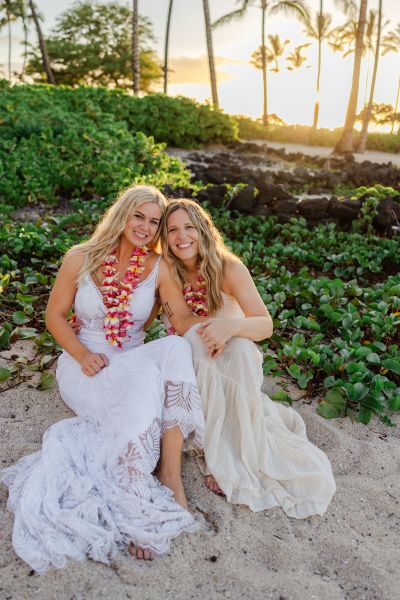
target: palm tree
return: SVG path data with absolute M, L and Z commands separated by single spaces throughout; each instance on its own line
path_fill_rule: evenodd
M 55 80 L 50 64 L 47 48 L 46 42 L 40 25 L 39 17 L 36 11 L 36 7 L 33 0 L 29 0 L 28 3 L 31 13 L 31 17 L 35 25 L 36 31 L 38 36 L 38 40 L 42 58 L 43 68 L 46 74 L 48 83 L 51 84 L 56 84 Z
M 212 38 L 212 32 L 210 16 L 209 5 L 208 0 L 203 0 L 203 9 L 205 22 L 206 38 L 208 58 L 209 65 L 210 79 L 211 88 L 212 102 L 215 107 L 218 107 L 218 101 L 217 84 L 215 67 L 214 58 Z
M 140 67 L 139 44 L 139 21 L 138 4 L 138 0 L 133 0 L 132 15 L 132 75 L 133 89 L 134 95 L 138 95 L 140 91 Z
M 302 54 L 302 50 L 310 46 L 310 43 L 306 43 L 295 47 L 292 51 L 287 57 L 286 59 L 290 66 L 285 67 L 292 72 L 294 69 L 298 69 L 302 67 L 304 62 L 307 61 L 307 57 Z M 311 67 L 306 67 L 309 68 Z
M 383 50 L 382 54 L 384 55 L 390 52 L 396 52 L 396 53 L 400 51 L 400 22 L 394 31 L 388 33 L 383 39 Z M 391 129 L 391 133 L 393 133 L 394 129 L 395 118 L 398 108 L 400 92 L 400 77 L 399 77 L 397 89 L 396 99 L 393 113 Z
M 304 0 L 258 0 L 261 2 L 257 6 L 261 11 L 261 64 L 263 80 L 263 124 L 268 125 L 268 108 L 267 85 L 267 57 L 265 41 L 266 29 L 266 19 L 267 15 L 273 15 L 282 12 L 289 14 L 293 14 L 301 19 L 305 19 L 309 13 Z M 217 26 L 228 23 L 235 19 L 244 17 L 247 11 L 250 7 L 254 6 L 251 0 L 236 0 L 236 4 L 241 4 L 240 8 L 229 13 L 217 20 L 213 26 Z
M 274 63 L 274 67 L 270 69 L 272 71 L 276 73 L 280 72 L 279 59 L 283 54 L 287 45 L 291 42 L 287 39 L 282 42 L 279 35 L 268 35 L 269 42 L 270 42 L 269 46 L 265 46 L 265 50 L 267 65 L 270 63 Z M 251 63 L 254 67 L 258 69 L 262 69 L 262 50 L 261 45 L 256 51 L 252 53 L 251 59 Z
M 375 49 L 374 64 L 369 99 L 368 103 L 364 112 L 362 124 L 362 128 L 360 137 L 357 148 L 358 152 L 362 153 L 365 151 L 368 134 L 368 127 L 372 111 L 375 88 L 380 52 L 380 45 L 382 26 L 382 10 L 383 0 L 379 0 L 378 11 L 377 34 Z
M 328 38 L 331 34 L 330 28 L 332 19 L 330 15 L 323 12 L 323 0 L 320 0 L 320 8 L 318 13 L 316 13 L 314 23 L 309 16 L 305 21 L 305 33 L 307 36 L 317 40 L 318 46 L 317 78 L 316 81 L 316 98 L 314 108 L 313 123 L 312 128 L 316 130 L 318 123 L 320 99 L 320 84 L 322 55 L 322 44 L 324 40 Z
M 167 19 L 165 39 L 164 52 L 164 64 L 163 68 L 164 76 L 164 93 L 167 94 L 168 82 L 168 64 L 169 44 L 169 40 L 170 28 L 172 12 L 173 4 L 173 0 L 169 0 L 168 12 Z
M 0 18 L 0 31 L 3 27 L 7 26 L 8 48 L 8 79 L 11 80 L 12 74 L 12 31 L 11 26 L 12 22 L 16 20 L 17 16 L 16 14 L 17 10 L 17 3 L 10 0 L 3 0 L 0 5 L 0 9 L 2 14 Z
M 353 132 L 357 111 L 357 107 L 359 88 L 361 60 L 362 58 L 364 34 L 366 22 L 367 4 L 368 0 L 360 0 L 360 4 L 358 21 L 357 34 L 354 57 L 353 74 L 351 91 L 347 108 L 345 124 L 341 136 L 334 149 L 334 153 L 342 153 L 351 152 L 353 148 Z

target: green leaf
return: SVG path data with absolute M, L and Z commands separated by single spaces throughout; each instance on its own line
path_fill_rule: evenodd
M 389 358 L 384 360 L 382 364 L 383 364 L 384 368 L 385 368 L 397 374 L 400 374 L 400 360 L 393 358 Z
M 30 320 L 25 314 L 23 311 L 17 311 L 13 313 L 13 320 L 16 325 L 22 325 L 26 323 Z
M 380 357 L 375 353 L 371 352 L 371 353 L 367 355 L 366 360 L 371 363 L 376 364 L 380 364 Z
M 49 373 L 42 373 L 41 377 L 40 378 L 39 383 L 37 387 L 41 390 L 45 390 L 49 389 L 53 387 L 55 383 L 55 378 L 53 374 Z
M 396 395 L 398 396 L 394 396 L 388 400 L 388 405 L 391 411 L 400 411 L 400 395 Z
M 31 339 L 35 338 L 37 334 L 37 330 L 36 328 L 32 328 L 22 327 L 23 328 L 19 328 L 19 337 L 22 339 Z
M 11 334 L 11 330 L 9 330 L 4 327 L 0 327 L 0 348 L 4 348 L 8 346 L 9 342 L 10 334 Z
M 363 398 L 368 394 L 368 388 L 360 382 L 356 382 L 353 387 L 354 391 L 354 400 L 359 401 Z
M 369 348 L 364 346 L 359 348 L 355 351 L 355 352 L 354 356 L 361 359 L 367 357 L 373 351 Z
M 334 376 L 329 376 L 324 379 L 324 387 L 328 387 L 327 388 L 331 387 L 335 385 L 336 381 Z
M 272 357 L 269 357 L 265 359 L 263 366 L 263 371 L 265 375 L 268 375 L 269 374 L 271 370 L 278 368 L 278 364 L 277 363 Z
M 338 390 L 334 388 L 334 389 L 329 390 L 324 399 L 317 407 L 317 413 L 321 416 L 327 419 L 342 417 L 345 415 L 347 402 L 345 398 L 342 393 Z
M 12 372 L 11 371 L 10 369 L 2 367 L 0 367 L 0 382 L 4 382 L 5 381 L 10 377 Z
M 372 415 L 372 410 L 368 408 L 362 407 L 358 413 L 357 417 L 357 421 L 367 426 L 371 419 Z
M 290 396 L 287 392 L 283 390 L 279 390 L 279 391 L 274 393 L 270 396 L 272 400 L 279 402 L 288 402 L 292 407 L 293 402 L 292 398 Z

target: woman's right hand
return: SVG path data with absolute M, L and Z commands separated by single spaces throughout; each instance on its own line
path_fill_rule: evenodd
M 83 357 L 80 362 L 81 368 L 84 374 L 88 376 L 93 376 L 97 374 L 103 368 L 109 365 L 109 361 L 108 357 L 104 354 L 98 353 L 87 352 Z

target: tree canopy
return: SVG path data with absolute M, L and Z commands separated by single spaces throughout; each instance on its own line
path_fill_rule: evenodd
M 116 2 L 111 2 L 104 4 L 99 2 L 93 3 L 88 0 L 82 0 L 66 11 L 58 19 L 54 29 L 47 39 L 48 52 L 52 68 L 57 84 L 73 85 L 84 84 L 127 88 L 132 86 L 131 61 L 131 9 Z M 141 90 L 151 91 L 151 87 L 162 75 L 160 64 L 151 46 L 154 40 L 151 24 L 148 19 L 141 18 L 139 27 L 140 43 L 140 56 Z M 26 70 L 36 81 L 42 81 L 44 77 L 40 52 L 37 46 L 32 45 Z

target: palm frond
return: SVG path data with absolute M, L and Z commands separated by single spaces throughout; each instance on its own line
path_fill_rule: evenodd
M 285 15 L 298 17 L 301 21 L 305 23 L 310 17 L 310 12 L 305 0 L 276 0 L 276 2 L 271 6 L 269 11 L 271 15 L 277 14 L 282 11 Z
M 237 19 L 238 19 L 242 18 L 245 14 L 248 6 L 246 5 L 241 8 L 224 15 L 215 21 L 212 25 L 213 28 L 221 26 L 229 23 Z

